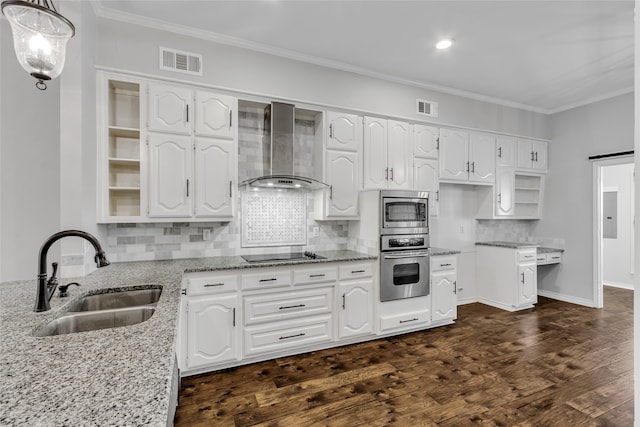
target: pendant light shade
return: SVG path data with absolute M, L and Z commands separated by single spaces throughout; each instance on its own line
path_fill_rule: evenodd
M 56 11 L 52 3 L 48 0 L 32 0 L 28 1 L 16 0 L 7 0 L 2 2 L 1 9 L 11 26 L 14 42 L 14 47 L 19 63 L 28 73 L 38 80 L 36 86 L 42 90 L 47 89 L 44 81 L 58 77 L 62 72 L 65 62 L 65 55 L 67 42 L 75 33 L 75 28 L 71 22 Z

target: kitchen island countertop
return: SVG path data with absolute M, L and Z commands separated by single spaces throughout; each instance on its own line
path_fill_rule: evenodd
M 176 260 L 118 263 L 97 270 L 85 277 L 60 280 L 61 284 L 77 281 L 83 286 L 70 288 L 70 297 L 60 299 L 56 294 L 51 300 L 51 310 L 43 313 L 33 313 L 36 290 L 36 280 L 0 283 L 0 337 L 0 426 L 81 426 L 125 425 L 166 426 L 171 405 L 169 401 L 172 375 L 174 371 L 177 326 L 182 275 L 186 272 L 209 271 L 233 268 L 252 268 L 313 263 L 370 260 L 378 257 L 351 251 L 318 252 L 328 259 L 256 264 L 249 264 L 240 257 L 220 257 Z M 155 312 L 147 321 L 131 326 L 47 337 L 35 337 L 31 334 L 35 328 L 65 312 L 67 303 L 90 291 L 140 286 L 161 285 L 163 290 Z

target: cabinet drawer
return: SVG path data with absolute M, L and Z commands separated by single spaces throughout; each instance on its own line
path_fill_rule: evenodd
M 553 252 L 549 253 L 543 254 L 538 254 L 537 261 L 537 263 L 541 265 L 548 264 L 553 264 L 560 263 L 562 260 L 562 253 L 560 252 Z M 545 257 L 541 259 L 541 255 Z
M 302 284 L 309 284 L 331 282 L 336 282 L 337 272 L 335 267 L 323 267 L 321 268 L 309 268 L 295 269 L 293 273 L 294 283 L 295 285 Z
M 281 351 L 282 350 L 323 342 L 328 342 L 332 340 L 332 325 L 331 314 L 311 317 L 300 319 L 294 322 L 284 322 L 274 323 L 263 326 L 257 326 L 245 328 L 244 337 L 244 352 L 245 356 L 249 356 L 264 353 Z
M 257 289 L 268 288 L 291 285 L 291 270 L 286 270 L 279 269 L 275 270 L 265 270 L 255 273 L 246 273 L 241 275 L 242 289 Z
M 542 254 L 538 253 L 536 256 L 536 260 L 538 263 L 542 263 L 546 262 L 547 258 L 547 254 Z
M 537 256 L 536 250 L 532 250 L 528 250 L 524 251 L 525 250 L 518 251 L 518 262 L 532 262 L 536 260 Z
M 260 322 L 277 321 L 299 317 L 326 313 L 330 313 L 332 309 L 332 288 L 321 288 L 312 290 L 296 291 L 276 294 L 256 295 L 248 296 L 244 297 L 244 318 L 247 325 Z
M 401 314 L 382 316 L 380 318 L 380 330 L 382 332 L 400 329 L 406 329 L 428 325 L 431 320 L 431 314 L 429 309 L 424 309 L 424 310 Z
M 430 264 L 432 272 L 446 270 L 452 270 L 456 269 L 457 265 L 457 256 L 435 256 L 431 258 Z
M 341 265 L 339 268 L 339 274 L 338 276 L 340 280 L 345 280 L 362 278 L 367 277 L 372 277 L 373 273 L 373 264 L 369 263 L 363 264 L 353 264 Z
M 224 292 L 235 291 L 238 289 L 238 277 L 236 274 L 230 275 L 213 275 L 210 273 L 189 273 L 185 278 L 187 290 L 187 295 L 191 296 Z

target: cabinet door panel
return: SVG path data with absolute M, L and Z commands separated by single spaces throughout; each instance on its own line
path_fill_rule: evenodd
M 481 182 L 490 183 L 495 181 L 495 137 L 486 135 L 471 134 L 469 144 L 469 157 L 470 167 L 469 180 L 475 182 Z
M 189 115 L 193 115 L 193 111 L 189 111 L 191 101 L 192 93 L 190 89 L 165 85 L 153 84 L 149 86 L 149 130 L 155 131 L 187 134 L 191 134 L 191 124 Z
M 235 319 L 237 303 L 237 295 L 223 297 L 214 297 L 189 301 L 187 305 L 187 320 L 188 324 L 187 341 L 187 364 L 189 368 L 213 364 L 238 358 L 238 344 Z
M 546 142 L 539 142 L 535 141 L 537 142 L 532 142 L 532 151 L 534 152 L 534 156 L 533 169 L 542 171 L 546 171 L 548 167 L 547 160 L 548 159 L 547 154 L 548 150 L 548 146 Z
M 437 215 L 438 211 L 439 186 L 438 175 L 438 161 L 435 159 L 424 159 L 416 158 L 414 161 L 414 170 L 413 189 L 420 191 L 429 191 L 429 211 L 432 216 Z
M 460 181 L 468 181 L 468 143 L 469 135 L 465 132 L 446 129 L 441 129 L 440 140 L 440 179 L 444 179 Z
M 531 141 L 527 140 L 517 140 L 517 163 L 516 167 L 519 169 L 531 169 L 534 157 Z
M 533 304 L 537 302 L 537 265 L 535 264 L 518 265 L 519 295 L 519 304 Z
M 237 111 L 237 99 L 231 96 L 222 95 L 213 92 L 197 91 L 195 95 L 195 133 L 199 136 L 206 136 L 233 139 L 235 132 L 235 127 L 237 120 L 233 120 L 233 116 Z
M 388 187 L 395 189 L 408 189 L 411 185 L 411 169 L 409 160 L 410 156 L 411 143 L 408 123 L 391 120 L 388 120 L 387 158 L 389 173 Z
M 439 129 L 435 127 L 420 125 L 414 125 L 414 149 L 413 153 L 415 157 L 437 159 L 438 157 L 438 143 Z
M 327 143 L 327 149 L 335 149 L 353 152 L 358 152 L 362 138 L 362 118 L 356 115 L 333 112 L 329 111 L 327 114 L 329 129 Z
M 327 216 L 354 216 L 358 214 L 359 171 L 358 164 L 358 157 L 357 153 L 342 152 L 328 150 L 326 154 L 326 171 L 327 183 L 331 188 L 327 195 L 329 199 Z
M 516 140 L 512 138 L 501 136 L 497 138 L 496 145 L 496 166 L 501 167 L 508 167 L 515 168 L 516 164 Z
M 514 216 L 515 177 L 515 171 L 511 168 L 503 168 L 499 167 L 497 170 L 495 187 L 496 203 L 495 216 Z
M 436 272 L 431 274 L 432 314 L 432 321 L 437 321 L 456 318 L 457 314 L 456 283 L 456 275 L 455 271 Z
M 219 139 L 197 138 L 196 142 L 195 159 L 195 214 L 199 217 L 231 217 L 233 213 L 233 184 L 236 180 L 237 146 L 234 141 L 223 140 Z
M 339 336 L 342 338 L 370 333 L 372 332 L 372 310 L 371 281 L 363 281 L 365 282 L 347 283 L 341 283 L 339 286 L 340 292 L 339 311 L 340 309 L 339 324 Z
M 192 173 L 192 166 L 191 145 L 189 137 L 177 136 L 162 134 L 149 134 L 149 216 L 174 217 L 191 217 L 191 194 L 193 190 Z
M 386 120 L 368 117 L 364 118 L 364 146 L 363 150 L 364 164 L 364 189 L 383 189 L 387 187 L 388 168 L 387 167 L 387 129 Z

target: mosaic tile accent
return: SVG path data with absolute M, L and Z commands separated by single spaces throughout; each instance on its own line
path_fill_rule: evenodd
M 533 229 L 533 222 L 525 220 L 509 220 L 501 219 L 499 220 L 477 220 L 476 235 L 476 241 L 508 241 L 512 242 L 527 241 Z

